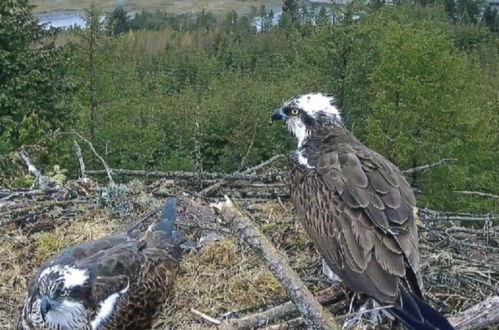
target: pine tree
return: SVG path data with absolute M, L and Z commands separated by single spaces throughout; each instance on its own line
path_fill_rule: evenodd
M 103 31 L 103 25 L 101 22 L 102 10 L 92 2 L 91 6 L 84 12 L 84 19 L 86 23 L 86 30 L 83 35 L 84 43 L 84 47 L 86 51 L 87 59 L 87 69 L 89 89 L 90 120 L 89 123 L 91 141 L 95 146 L 96 140 L 96 132 L 98 124 L 98 108 L 99 104 L 98 95 L 98 63 L 99 65 L 98 51 L 99 43 L 102 37 Z
M 299 9 L 298 2 L 295 0 L 284 0 L 284 2 L 282 6 L 283 13 L 288 13 L 293 20 L 297 18 Z
M 70 57 L 65 55 L 66 49 L 62 47 L 55 48 L 51 33 L 39 25 L 32 12 L 32 7 L 29 0 L 5 0 L 0 2 L 0 153 L 10 152 L 25 144 L 36 143 L 49 132 L 58 129 L 63 129 L 69 124 L 73 110 L 70 102 L 72 95 L 72 84 L 68 81 L 67 72 Z

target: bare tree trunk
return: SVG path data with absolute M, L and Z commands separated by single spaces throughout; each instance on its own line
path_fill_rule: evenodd
M 97 79 L 98 61 L 97 50 L 98 52 L 98 43 L 101 32 L 101 23 L 100 21 L 102 12 L 100 8 L 96 6 L 94 2 L 92 2 L 89 8 L 85 10 L 84 17 L 88 31 L 84 37 L 88 47 L 88 65 L 89 83 L 90 93 L 89 97 L 90 107 L 90 140 L 93 145 L 96 145 L 97 116 L 98 104 Z
M 199 106 L 196 106 L 195 113 L 195 133 L 194 140 L 195 144 L 194 149 L 195 147 L 196 170 L 197 175 L 196 182 L 197 190 L 201 190 L 202 188 L 203 165 L 202 163 L 201 142 L 200 119 L 200 115 Z

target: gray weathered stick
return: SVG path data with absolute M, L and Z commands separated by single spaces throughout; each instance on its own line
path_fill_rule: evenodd
M 81 178 L 83 181 L 87 181 L 88 179 L 86 175 L 86 171 L 85 164 L 83 158 L 81 149 L 77 141 L 76 140 L 72 141 L 74 142 L 75 150 L 78 160 L 80 166 Z
M 499 296 L 492 296 L 481 302 L 456 315 L 449 318 L 450 323 L 458 330 L 470 330 L 486 328 L 490 327 L 499 323 Z
M 236 172 L 233 174 L 249 174 L 254 172 L 270 164 L 275 161 L 284 157 L 286 156 L 284 154 L 280 154 L 275 156 L 274 156 L 258 165 L 251 168 L 249 168 L 241 172 Z M 219 182 L 206 188 L 199 192 L 199 195 L 203 196 L 214 190 L 219 188 L 221 186 L 227 182 L 226 180 L 223 180 Z
M 28 168 L 28 171 L 35 176 L 36 180 L 38 183 L 39 187 L 43 190 L 47 190 L 53 188 L 58 188 L 58 184 L 48 178 L 41 173 L 36 167 L 31 160 L 31 159 L 26 151 L 22 150 L 19 154 L 22 159 L 25 163 Z
M 62 132 L 58 134 L 67 134 L 76 136 L 87 144 L 96 157 L 97 157 L 104 167 L 109 180 L 109 184 L 114 185 L 115 184 L 111 174 L 111 171 L 109 166 L 102 156 L 98 153 L 91 142 L 80 134 L 76 132 Z
M 451 164 L 457 162 L 457 159 L 453 158 L 445 158 L 433 163 L 429 164 L 420 166 L 414 168 L 408 169 L 401 171 L 405 174 L 410 174 L 412 173 L 424 171 L 428 169 L 446 164 Z
M 288 302 L 258 313 L 249 315 L 235 319 L 230 319 L 223 321 L 219 328 L 219 329 L 230 330 L 228 329 L 237 330 L 248 330 L 267 325 L 278 319 L 280 319 L 298 313 L 296 307 L 292 302 L 288 301 Z M 334 286 L 320 291 L 316 293 L 316 298 L 319 303 L 326 304 L 339 297 L 344 296 L 344 293 L 341 289 L 341 284 L 339 284 Z M 300 322 L 303 323 L 303 319 L 300 318 Z
M 472 195 L 482 197 L 492 198 L 499 199 L 499 195 L 497 195 L 489 193 L 474 191 L 454 191 L 455 193 L 467 195 Z
M 196 180 L 198 174 L 196 172 L 176 171 L 170 171 L 166 172 L 162 171 L 148 171 L 142 170 L 120 169 L 110 169 L 113 174 L 129 176 L 155 177 L 158 178 L 175 179 Z M 253 174 L 231 173 L 233 174 L 210 172 L 203 172 L 202 176 L 204 181 L 209 180 L 243 180 L 253 181 L 274 182 L 275 177 L 268 175 L 257 175 Z M 101 176 L 99 175 L 107 175 L 106 170 L 90 170 L 85 172 L 89 175 Z
M 338 329 L 335 321 L 332 315 L 328 311 L 324 309 L 306 287 L 299 277 L 297 273 L 291 268 L 282 252 L 278 251 L 272 244 L 260 231 L 252 222 L 247 215 L 243 215 L 232 203 L 227 197 L 227 202 L 222 202 L 216 205 L 216 206 L 224 220 L 228 222 L 244 239 L 248 243 L 257 251 L 264 261 L 267 266 L 284 287 L 288 295 L 293 302 L 305 321 L 309 329 L 330 329 L 334 330 Z M 219 329 L 234 329 L 230 327 Z
M 491 214 L 471 214 L 461 213 L 443 212 L 422 208 L 418 209 L 418 215 L 421 220 L 426 221 L 490 221 L 499 219 L 499 215 Z

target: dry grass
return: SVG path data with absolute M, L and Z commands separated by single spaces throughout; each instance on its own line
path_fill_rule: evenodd
M 181 275 L 177 278 L 175 294 L 172 300 L 167 303 L 156 324 L 158 329 L 206 329 L 208 324 L 190 311 L 193 308 L 218 319 L 229 315 L 233 316 L 252 311 L 264 306 L 270 306 L 287 301 L 286 295 L 281 285 L 250 248 L 235 236 L 230 235 L 221 241 L 205 246 L 198 251 L 192 252 L 184 256 L 181 265 Z M 265 203 L 252 206 L 256 220 L 263 226 L 262 218 L 269 222 L 263 230 L 282 248 L 293 245 L 296 250 L 286 249 L 289 254 L 292 266 L 304 275 L 315 268 L 318 259 L 313 247 L 309 244 L 304 250 L 303 239 L 310 243 L 303 232 L 290 231 L 290 228 L 301 228 L 295 226 L 295 220 L 291 213 L 283 211 L 280 205 L 275 203 Z M 315 291 L 321 289 L 326 285 L 318 281 L 312 281 L 309 288 Z M 276 226 L 272 226 L 271 222 L 275 222 Z
M 9 228 L 5 231 L 0 231 L 0 316 L 0 329 L 10 329 L 15 328 L 18 310 L 23 301 L 31 277 L 39 266 L 50 257 L 62 249 L 79 242 L 100 238 L 118 230 L 123 226 L 123 222 L 111 219 L 104 210 L 91 210 L 75 221 L 67 222 L 51 231 L 39 232 L 29 236 L 24 230 Z
M 232 234 L 219 241 L 208 244 L 198 250 L 189 252 L 183 256 L 180 273 L 177 278 L 174 297 L 166 304 L 156 323 L 156 329 L 206 329 L 206 323 L 190 311 L 192 307 L 217 318 L 225 313 L 250 310 L 286 301 L 286 296 L 282 287 L 250 248 Z M 63 248 L 87 240 L 97 239 L 117 231 L 127 226 L 131 220 L 125 222 L 112 218 L 104 209 L 86 209 L 75 220 L 62 222 L 53 229 L 28 235 L 25 231 L 11 227 L 0 233 L 0 255 L 2 255 L 0 271 L 0 329 L 14 327 L 19 307 L 23 302 L 30 278 L 41 264 Z M 288 249 L 292 264 L 303 273 L 315 268 L 310 265 L 318 261 L 311 246 L 304 250 L 306 237 L 303 231 L 293 232 L 297 227 L 290 213 L 283 213 L 280 204 L 269 203 L 256 205 L 260 213 L 265 215 L 266 223 L 260 221 L 268 235 L 283 248 Z M 324 287 L 316 281 L 310 286 L 314 290 Z
M 176 282 L 174 297 L 165 305 L 156 322 L 156 329 L 205 329 L 210 325 L 191 312 L 191 307 L 218 319 L 228 315 L 235 317 L 287 301 L 284 290 L 250 248 L 233 235 L 229 235 L 222 239 L 185 254 L 181 262 L 181 270 Z M 0 329 L 13 328 L 19 307 L 24 299 L 29 279 L 39 265 L 62 248 L 82 241 L 100 238 L 127 226 L 131 222 L 114 219 L 104 209 L 81 207 L 74 220 L 57 220 L 57 226 L 30 235 L 12 226 L 0 229 L 0 279 Z M 489 288 L 496 285 L 499 277 L 499 261 L 498 254 L 478 248 L 469 248 L 453 244 L 451 239 L 458 239 L 463 242 L 469 239 L 469 233 L 448 233 L 441 228 L 422 232 L 421 251 L 425 264 L 423 275 L 432 305 L 447 313 L 462 310 L 480 301 L 493 292 Z M 329 286 L 321 271 L 321 260 L 306 234 L 293 215 L 292 206 L 288 203 L 267 202 L 245 206 L 268 237 L 282 250 L 286 252 L 293 268 L 297 271 L 313 292 Z M 136 196 L 135 203 L 141 205 L 136 213 L 157 204 L 160 200 L 145 198 L 142 192 Z M 498 241 L 496 236 L 486 238 L 492 242 Z M 476 279 L 489 283 L 489 287 L 479 283 Z M 479 244 L 481 239 L 472 238 Z M 142 185 L 135 190 L 143 190 Z M 191 237 L 197 236 L 191 232 Z

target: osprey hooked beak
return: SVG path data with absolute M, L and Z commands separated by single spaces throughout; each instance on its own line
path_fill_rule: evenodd
M 273 122 L 277 120 L 287 120 L 288 118 L 288 116 L 284 113 L 283 108 L 279 108 L 275 110 L 272 115 L 271 120 Z
M 57 303 L 50 298 L 45 296 L 44 296 L 41 301 L 40 306 L 40 312 L 43 320 L 44 322 L 46 318 L 46 314 L 53 308 L 53 306 Z

